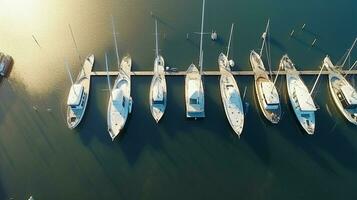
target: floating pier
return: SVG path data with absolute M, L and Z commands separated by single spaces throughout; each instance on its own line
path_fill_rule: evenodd
M 153 76 L 155 72 L 151 71 L 132 71 L 131 74 L 133 76 Z M 232 71 L 232 74 L 238 76 L 253 76 L 255 72 L 251 71 Z M 184 76 L 186 75 L 186 71 L 177 71 L 173 72 L 171 71 L 167 71 L 166 70 L 165 75 L 170 76 Z M 319 70 L 302 70 L 304 71 L 299 71 L 299 75 L 317 75 L 319 74 Z M 221 75 L 220 71 L 205 71 L 204 70 L 203 75 L 208 76 L 217 76 Z M 105 71 L 92 71 L 90 76 L 106 76 L 107 72 Z M 116 76 L 118 75 L 118 71 L 108 71 L 109 75 L 112 76 Z M 357 70 L 350 70 L 348 74 L 355 75 L 357 74 Z M 321 75 L 327 75 L 331 72 L 327 71 L 322 71 Z M 279 75 L 284 75 L 287 73 L 284 71 L 279 71 Z M 347 70 L 341 70 L 342 74 L 346 74 Z M 278 71 L 272 71 L 272 75 L 276 75 Z

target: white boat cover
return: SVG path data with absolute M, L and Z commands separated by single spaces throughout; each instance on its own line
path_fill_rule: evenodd
M 122 105 L 123 101 L 124 97 L 123 99 L 124 94 L 123 96 L 123 91 L 119 89 L 113 89 L 112 92 L 113 104 L 116 106 Z
M 233 86 L 231 85 L 227 85 L 226 87 L 228 91 L 229 98 L 228 98 L 230 102 L 231 103 L 235 105 L 239 105 L 237 104 L 240 103 L 240 100 L 237 92 Z
M 357 94 L 354 88 L 348 84 L 343 84 L 345 85 L 341 86 L 341 90 L 345 98 L 349 105 L 357 105 Z
M 196 105 L 197 103 L 198 105 L 199 95 L 199 90 L 200 92 L 199 85 L 199 81 L 196 79 L 192 79 L 188 81 L 188 94 L 190 99 L 196 99 L 197 101 Z
M 298 101 L 300 107 L 302 111 L 315 111 L 317 110 L 315 105 L 311 97 L 311 96 L 308 91 L 304 88 L 300 87 L 296 84 L 295 87 L 295 94 Z M 293 81 L 292 84 L 295 84 Z
M 156 80 L 156 83 L 154 84 L 153 93 L 153 101 L 163 101 L 164 97 L 164 93 L 162 85 L 161 85 L 159 80 Z
M 67 105 L 72 106 L 78 106 L 80 103 L 83 91 L 84 91 L 84 87 L 80 84 L 73 84 L 70 89 L 69 95 L 67 101 Z
M 273 83 L 271 82 L 261 82 L 261 88 L 263 92 L 264 97 L 265 97 L 266 104 L 270 105 L 274 105 L 279 104 L 279 98 L 278 93 Z

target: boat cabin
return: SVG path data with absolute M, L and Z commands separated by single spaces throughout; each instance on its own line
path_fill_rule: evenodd
M 68 98 L 67 103 L 67 105 L 71 107 L 72 109 L 76 109 L 84 107 L 83 106 L 83 101 L 84 103 L 82 96 L 83 98 L 84 92 L 84 87 L 80 84 L 73 84 L 71 87 Z
M 153 88 L 153 92 L 152 97 L 153 104 L 163 104 L 164 102 L 164 91 L 163 87 L 159 84 L 157 83 L 156 87 Z
M 189 99 L 189 104 L 192 105 L 199 105 L 200 103 L 200 91 L 199 81 L 197 79 L 193 79 L 188 81 L 188 85 L 189 91 L 188 89 Z
M 125 107 L 125 97 L 122 90 L 115 88 L 117 89 L 113 89 L 112 91 L 113 105 L 117 107 L 119 106 L 120 107 Z
M 337 94 L 338 97 L 342 104 L 344 108 L 349 109 L 353 109 L 357 108 L 357 95 L 356 91 L 351 85 L 347 84 L 344 85 L 340 87 L 340 91 Z
M 265 109 L 270 110 L 274 110 L 279 108 L 279 98 L 278 93 L 273 83 L 271 82 L 261 82 L 261 84 L 260 85 L 264 100 L 263 102 L 264 106 Z
M 315 105 L 308 91 L 304 90 L 303 88 L 299 88 L 298 84 L 297 86 L 296 84 L 293 94 L 302 112 L 303 111 L 310 112 L 315 111 L 317 110 Z

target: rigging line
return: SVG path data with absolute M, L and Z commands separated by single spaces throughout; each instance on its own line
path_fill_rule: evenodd
M 76 51 L 78 55 L 79 61 L 81 64 L 82 60 L 81 55 L 80 55 L 76 41 L 74 35 L 73 31 L 70 24 L 68 24 L 72 38 L 73 42 L 75 46 Z
M 322 65 L 321 69 L 318 75 L 312 88 L 310 92 L 310 95 L 312 95 L 316 86 L 316 84 L 317 84 L 322 72 L 324 68 L 324 65 Z
M 73 86 L 73 84 L 74 84 L 71 72 L 70 73 L 69 65 L 67 59 L 65 59 L 65 66 L 67 70 L 67 72 L 70 78 L 70 80 Z
M 117 42 L 116 31 L 114 23 L 114 19 L 113 15 L 111 15 L 112 27 L 113 35 L 115 46 L 116 55 L 117 61 L 117 67 L 120 68 L 120 63 L 119 52 Z
M 228 60 L 229 57 L 230 47 L 231 43 L 232 35 L 234 27 L 234 23 L 232 23 L 231 28 L 229 40 L 227 51 L 227 55 L 226 53 L 227 57 Z
M 74 83 L 72 75 L 70 69 L 69 70 L 69 65 L 67 59 L 65 59 L 65 66 L 67 70 L 68 75 L 69 75 L 72 86 L 74 85 Z M 74 93 L 77 97 L 78 95 L 76 91 L 74 87 L 73 89 Z
M 357 59 L 354 63 L 349 69 L 346 73 L 344 77 L 346 77 L 352 69 L 356 66 L 357 66 Z
M 263 51 L 266 39 L 267 32 L 269 27 L 270 21 L 270 19 L 268 19 L 268 20 L 265 31 L 262 36 L 263 36 L 263 41 L 262 46 L 260 50 L 260 54 L 259 52 L 260 58 L 262 55 L 262 51 Z
M 268 44 L 267 42 L 266 47 L 266 57 L 269 70 L 269 74 L 271 81 L 272 79 L 272 72 L 271 68 L 270 55 L 268 47 L 269 42 Z
M 155 52 L 157 58 L 159 56 L 158 43 L 158 28 L 157 19 L 155 19 L 155 42 L 156 40 L 155 45 L 156 47 Z
M 347 59 L 350 55 L 357 41 L 357 37 L 356 37 L 350 49 L 349 50 L 347 55 L 344 61 L 341 66 L 341 68 L 343 68 L 345 63 L 346 63 Z
M 105 60 L 107 75 L 107 80 L 110 96 L 111 100 L 114 101 L 112 94 L 111 86 L 110 84 L 110 80 L 108 66 L 108 61 L 107 54 L 105 51 Z
M 203 36 L 204 22 L 205 6 L 205 0 L 203 0 L 202 14 L 201 21 L 201 28 L 200 43 L 200 57 L 203 56 L 202 50 L 203 46 L 202 48 L 203 44 L 202 45 L 203 41 Z M 201 58 L 199 58 L 200 73 L 202 74 L 203 59 Z
M 272 80 L 272 71 L 271 56 L 271 47 L 270 38 L 271 40 L 270 31 L 270 27 L 268 30 L 268 44 L 267 42 L 268 50 L 268 54 L 269 56 L 268 61 L 269 69 L 271 78 Z

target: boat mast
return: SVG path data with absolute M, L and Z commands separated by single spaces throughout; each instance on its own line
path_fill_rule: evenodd
M 349 57 L 351 53 L 351 52 L 353 49 L 357 41 L 357 37 L 356 37 L 351 47 L 348 52 L 348 53 L 344 61 L 341 66 L 342 69 L 344 66 L 344 65 Z
M 155 19 L 155 38 L 156 42 L 155 46 L 156 45 L 155 53 L 156 59 L 159 55 L 158 44 L 158 30 L 157 19 Z
M 110 82 L 109 73 L 108 66 L 108 62 L 107 53 L 105 53 L 105 60 L 107 75 L 107 79 L 108 85 L 110 96 L 112 101 L 114 101 L 113 97 L 112 96 L 112 92 Z
M 234 23 L 232 23 L 231 28 L 229 40 L 228 44 L 227 53 L 226 54 L 228 60 L 230 50 L 231 40 L 234 27 Z
M 65 63 L 66 69 L 70 78 L 71 84 L 74 85 L 74 84 L 71 72 L 70 73 L 69 65 L 67 60 L 65 60 Z
M 268 19 L 268 20 L 265 31 L 262 36 L 263 40 L 262 46 L 260 50 L 260 54 L 259 52 L 260 58 L 262 55 L 262 51 L 263 51 L 266 40 L 267 32 L 269 28 L 270 23 L 270 19 Z
M 113 16 L 111 16 L 112 22 L 112 27 L 113 35 L 115 46 L 116 54 L 117 62 L 117 66 L 119 69 L 120 65 L 120 60 L 119 55 L 117 42 L 116 33 L 114 22 L 114 20 Z
M 76 41 L 74 35 L 70 24 L 68 24 L 71 34 L 73 42 L 75 46 L 76 51 L 78 55 L 79 61 L 81 64 L 82 60 L 82 59 L 80 55 Z
M 204 24 L 204 14 L 205 4 L 205 0 L 203 0 L 202 12 L 201 25 L 200 41 L 200 56 L 199 60 L 200 74 L 202 75 L 203 68 L 202 70 L 203 64 L 203 57 L 202 59 L 203 55 L 202 49 L 203 43 L 202 45 L 203 41 L 203 32 L 204 26 L 203 28 Z
M 279 65 L 276 77 L 275 78 L 273 84 L 275 85 L 278 77 L 279 75 L 280 69 L 281 71 L 281 66 Z
M 67 60 L 65 60 L 65 64 L 68 74 L 69 75 L 72 86 L 74 85 L 74 84 L 71 72 L 70 73 L 69 65 Z M 78 96 L 74 88 L 73 90 L 75 95 Z
M 310 97 L 314 91 L 314 90 L 319 79 L 324 68 L 324 65 L 322 65 L 321 69 L 317 77 L 313 86 L 313 87 L 310 92 Z

